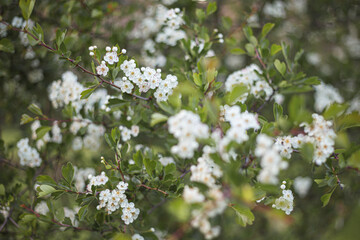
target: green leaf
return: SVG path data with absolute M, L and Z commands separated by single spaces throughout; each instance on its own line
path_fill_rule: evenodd
M 248 87 L 242 84 L 239 84 L 232 88 L 231 92 L 227 94 L 227 102 L 228 104 L 232 104 L 236 102 L 240 97 L 248 91 Z
M 199 74 L 195 72 L 193 74 L 193 79 L 195 84 L 200 87 L 202 86 L 202 80 L 200 78 Z
M 50 176 L 44 175 L 39 175 L 36 179 L 37 183 L 42 185 L 43 184 L 53 186 L 57 186 L 57 184 Z
M 250 37 L 253 36 L 253 32 L 251 28 L 252 27 L 246 26 L 243 28 L 243 32 L 244 32 L 246 38 L 250 41 Z
M 350 104 L 345 103 L 345 104 L 334 103 L 327 107 L 326 109 L 324 113 L 323 112 L 323 117 L 328 120 L 329 119 L 334 118 L 342 114 L 348 109 L 349 105 Z
M 79 99 L 86 99 L 90 97 L 92 93 L 96 90 L 96 86 L 95 88 L 91 88 L 83 91 L 82 93 L 81 91 L 81 98 Z
M 152 174 L 155 169 L 156 165 L 156 162 L 151 160 L 147 158 L 145 158 L 143 162 L 144 162 L 144 165 L 146 169 L 146 171 L 151 178 L 152 176 Z
M 78 212 L 79 220 L 82 221 L 85 217 L 88 212 L 88 209 L 89 205 L 84 205 L 84 206 L 80 208 Z
M 62 167 L 62 175 L 65 180 L 69 183 L 70 186 L 72 182 L 74 177 L 74 169 L 72 163 L 68 162 L 67 164 Z
M 133 156 L 133 160 L 134 160 L 136 165 L 141 168 L 143 164 L 143 157 L 141 152 L 140 150 L 136 152 Z
M 272 44 L 270 52 L 271 56 L 273 56 L 280 51 L 281 51 L 282 47 L 281 46 L 276 44 Z
M 300 152 L 302 156 L 307 162 L 311 162 L 313 161 L 314 147 L 312 143 L 304 143 L 301 147 Z
M 238 218 L 237 219 L 238 224 L 239 224 L 244 227 L 247 225 L 252 225 L 253 222 L 255 218 L 253 214 L 249 208 L 244 206 L 234 205 L 236 206 L 231 206 L 231 207 L 235 212 Z
M 283 110 L 282 106 L 276 103 L 274 103 L 273 108 L 273 112 L 275 120 L 276 121 L 277 121 L 281 118 L 283 114 Z
M 199 22 L 202 23 L 205 18 L 206 15 L 205 14 L 204 10 L 200 9 L 196 9 L 196 16 Z
M 210 68 L 212 69 L 208 69 L 206 73 L 206 79 L 209 84 L 211 82 L 214 81 L 217 76 L 218 72 L 214 69 L 216 68 Z
M 190 217 L 190 211 L 191 209 L 189 205 L 183 199 L 179 198 L 173 200 L 167 205 L 167 209 L 178 221 L 182 222 L 186 222 Z
M 229 17 L 222 17 L 222 24 L 225 29 L 228 30 L 231 28 L 232 24 L 232 19 Z
M 41 191 L 39 193 L 38 191 L 38 196 L 41 197 L 43 197 L 55 192 L 59 191 L 54 188 L 48 185 L 40 185 L 40 187 L 39 187 Z
M 323 195 L 321 198 L 321 200 L 323 204 L 322 208 L 323 206 L 324 208 L 327 204 L 328 206 L 328 204 L 333 193 L 336 188 L 335 186 L 331 191 L 331 192 L 328 193 Z
M 336 124 L 335 124 L 338 130 L 338 131 L 343 130 L 348 128 L 359 127 L 360 127 L 360 115 L 358 112 L 353 112 L 353 113 L 343 116 L 341 116 L 336 120 Z
M 207 7 L 206 13 L 208 14 L 206 15 L 210 15 L 214 13 L 214 11 L 215 13 L 217 9 L 217 5 L 216 2 L 210 2 Z
M 246 54 L 246 51 L 240 48 L 235 48 L 231 50 L 231 53 L 234 54 L 239 55 Z
M 274 62 L 274 65 L 275 67 L 282 76 L 284 76 L 286 71 L 286 65 L 285 63 L 280 61 L 277 58 Z
M 40 108 L 35 104 L 32 104 L 28 106 L 28 110 L 37 115 L 42 116 L 43 116 L 43 114 Z
M 248 42 L 245 46 L 246 51 L 247 51 L 250 56 L 254 56 L 255 54 L 255 48 L 253 44 L 249 43 Z
M 276 24 L 271 23 L 267 23 L 267 25 L 266 23 L 262 29 L 261 36 L 261 38 L 267 37 L 265 36 L 272 30 L 275 25 Z
M 37 129 L 36 130 L 37 139 L 41 139 L 42 137 L 52 129 L 52 127 L 48 126 L 42 126 Z
M 22 114 L 21 121 L 20 120 L 20 125 L 21 125 L 34 121 L 34 118 L 33 118 L 26 114 Z
M 13 53 L 15 52 L 13 43 L 8 39 L 4 38 L 0 40 L 0 51 L 9 52 L 9 53 Z
M 150 126 L 152 127 L 157 124 L 163 122 L 167 121 L 168 117 L 162 114 L 158 113 L 155 113 L 151 115 L 151 119 Z
M 25 20 L 28 20 L 30 17 L 33 10 L 35 4 L 35 0 L 20 0 L 19 3 L 20 9 L 21 7 L 22 14 Z

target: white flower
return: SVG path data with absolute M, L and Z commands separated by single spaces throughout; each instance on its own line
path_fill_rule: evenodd
M 100 65 L 96 68 L 98 76 L 99 75 L 106 76 L 109 70 L 110 69 L 106 66 L 105 61 L 102 61 L 101 64 L 102 65 Z
M 204 195 L 200 193 L 199 189 L 195 187 L 192 188 L 188 186 L 185 186 L 183 193 L 183 197 L 185 201 L 185 202 L 190 203 L 196 203 L 203 202 L 205 199 Z
M 112 65 L 113 64 L 119 61 L 119 59 L 116 52 L 107 52 L 105 56 L 104 55 L 104 60 L 110 64 Z

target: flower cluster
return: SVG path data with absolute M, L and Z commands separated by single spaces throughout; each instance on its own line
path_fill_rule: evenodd
M 179 8 L 174 8 L 176 9 L 170 9 L 166 12 L 165 17 L 165 23 L 164 21 L 165 26 L 162 30 L 162 31 L 158 33 L 155 40 L 159 43 L 164 43 L 171 46 L 175 46 L 177 42 L 178 41 L 185 38 L 186 36 L 185 32 L 181 30 L 179 30 L 180 27 L 183 23 L 182 14 Z
M 41 164 L 42 160 L 37 150 L 36 149 L 29 146 L 29 139 L 27 138 L 23 138 L 17 142 L 18 151 L 18 155 L 20 159 L 20 164 L 23 166 L 35 167 L 39 167 Z
M 256 64 L 252 64 L 243 69 L 230 74 L 226 80 L 225 85 L 227 91 L 230 92 L 234 86 L 241 84 L 248 87 L 250 91 L 256 98 L 260 98 L 263 91 L 265 94 L 265 100 L 268 100 L 273 93 L 272 87 L 263 79 L 258 75 L 263 73 L 260 68 Z M 244 93 L 237 101 L 244 103 L 248 97 L 248 93 Z
M 341 103 L 344 101 L 338 90 L 332 86 L 322 83 L 319 85 L 314 86 L 315 90 L 315 110 L 318 112 L 322 112 L 326 107 L 330 106 L 333 102 Z
M 175 164 L 175 162 L 173 158 L 171 157 L 164 157 L 161 155 L 159 155 L 159 162 L 164 166 L 166 166 L 173 163 Z
M 221 108 L 220 119 L 221 119 L 230 123 L 230 127 L 227 131 L 224 137 L 220 136 L 222 135 L 221 131 L 213 131 L 212 137 L 217 144 L 217 150 L 221 156 L 223 160 L 228 162 L 230 159 L 230 157 L 237 157 L 236 153 L 231 150 L 232 149 L 228 150 L 227 147 L 231 142 L 235 142 L 240 144 L 249 139 L 247 132 L 247 130 L 251 129 L 258 130 L 260 127 L 260 125 L 255 114 L 247 112 L 249 111 L 241 112 L 240 106 L 234 105 L 236 106 L 228 106 L 226 105 Z
M 283 211 L 288 215 L 293 211 L 293 207 L 294 205 L 293 200 L 294 202 L 294 197 L 292 191 L 290 190 L 285 190 L 286 186 L 286 181 L 283 181 L 281 186 L 280 187 L 282 190 L 282 196 L 278 198 L 275 200 L 275 204 L 272 205 L 273 208 L 279 209 Z
M 190 171 L 191 169 L 191 175 L 190 180 L 192 181 L 204 183 L 206 185 L 210 188 L 213 188 L 217 185 L 215 184 L 216 178 L 222 177 L 222 172 L 219 166 L 214 163 L 210 156 L 210 154 L 215 152 L 215 149 L 212 148 L 206 145 L 203 149 L 203 155 L 199 158 L 197 159 L 198 163 L 195 167 L 195 165 L 191 166 Z
M 121 207 L 122 209 L 122 214 L 121 218 L 127 225 L 131 223 L 135 220 L 136 220 L 140 212 L 139 208 L 135 208 L 135 204 L 131 202 L 128 202 L 127 195 L 126 197 L 125 192 L 128 188 L 128 184 L 122 181 L 117 185 L 117 188 L 111 191 L 108 189 L 101 191 L 99 195 L 99 200 L 100 200 L 99 204 L 97 207 L 98 211 L 102 208 L 103 208 L 110 214 L 114 212 Z
M 124 126 L 119 126 L 119 129 L 121 133 L 121 137 L 124 142 L 129 141 L 131 138 L 131 136 L 136 137 L 138 136 L 139 132 L 139 126 L 135 125 L 133 125 L 130 129 Z
M 46 202 L 44 201 L 40 201 L 42 202 L 37 203 L 35 209 L 34 208 L 35 212 L 42 214 L 42 215 L 46 215 L 49 211 L 49 209 Z
M 277 176 L 280 170 L 288 168 L 288 163 L 285 161 L 283 161 L 278 148 L 274 143 L 271 138 L 264 134 L 259 134 L 256 140 L 257 146 L 256 144 L 255 155 L 262 158 L 260 164 L 262 168 L 257 178 L 260 182 L 265 183 L 276 184 L 278 181 Z
M 144 240 L 144 236 L 143 238 L 140 234 L 134 234 L 131 239 L 132 240 Z
M 106 177 L 105 172 L 101 172 L 101 174 L 97 176 L 92 176 L 91 173 L 88 177 L 89 181 L 89 184 L 87 186 L 87 190 L 88 192 L 92 192 L 92 186 L 96 186 L 105 185 L 108 181 L 109 180 L 107 176 Z
M 194 154 L 195 149 L 197 149 L 199 145 L 196 139 L 199 138 L 207 138 L 209 133 L 209 129 L 207 125 L 202 123 L 199 116 L 190 111 L 185 110 L 181 110 L 179 113 L 173 116 L 168 119 L 169 131 L 171 133 L 179 140 L 179 143 L 171 148 L 171 152 L 178 155 L 182 158 L 192 158 Z
M 223 174 L 219 166 L 214 163 L 210 156 L 211 153 L 216 153 L 215 149 L 209 146 L 205 146 L 203 150 L 203 155 L 198 160 L 198 164 L 191 166 L 191 176 L 189 180 L 204 183 L 210 188 L 206 193 L 207 198 L 201 193 L 197 187 L 193 187 L 185 186 L 183 194 L 184 200 L 188 203 L 203 203 L 202 208 L 192 211 L 193 220 L 191 222 L 192 226 L 199 229 L 204 235 L 206 239 L 211 239 L 218 236 L 220 233 L 220 226 L 212 227 L 208 218 L 212 218 L 222 213 L 225 209 L 227 205 L 226 200 L 218 185 L 215 184 L 216 178 L 220 178 Z
M 219 188 L 211 188 L 207 193 L 208 199 L 203 204 L 201 209 L 197 209 L 192 211 L 192 216 L 193 218 L 191 222 L 191 226 L 199 229 L 201 233 L 205 235 L 205 239 L 211 239 L 216 237 L 220 235 L 221 230 L 220 226 L 211 226 L 209 219 L 214 217 L 224 212 L 227 206 L 227 202 L 224 195 Z
M 302 123 L 302 126 L 305 126 L 304 130 L 310 138 L 310 142 L 314 143 L 315 151 L 314 155 L 313 160 L 316 164 L 320 165 L 325 162 L 328 157 L 334 152 L 334 147 L 336 134 L 332 128 L 332 121 L 326 121 L 323 116 L 316 114 L 312 114 L 313 122 L 309 125 L 306 123 Z

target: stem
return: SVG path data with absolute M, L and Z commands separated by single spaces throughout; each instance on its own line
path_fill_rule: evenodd
M 164 191 L 157 188 L 153 188 L 143 184 L 140 184 L 136 186 L 139 187 L 143 187 L 150 190 L 154 190 L 160 192 L 165 195 L 168 195 L 168 193 Z
M 118 86 L 106 80 L 99 75 L 92 72 L 88 70 L 82 66 L 77 63 L 75 64 L 75 60 L 65 56 L 62 53 L 58 55 L 60 55 L 68 61 L 75 65 L 76 66 L 75 67 L 80 69 L 84 72 L 88 74 L 98 78 L 100 80 L 100 84 L 105 83 L 116 88 L 121 90 L 122 89 Z M 52 52 L 57 53 L 58 51 L 50 46 L 41 41 L 40 40 L 40 39 L 35 36 L 30 32 L 26 29 L 22 29 L 13 27 L 8 23 L 4 21 L 2 21 L 0 22 L 10 27 L 15 31 L 22 32 L 27 34 L 37 41 L 39 41 L 38 44 L 39 45 L 46 48 Z M 146 97 L 139 96 L 135 94 L 130 93 L 129 95 L 142 100 L 148 101 L 152 99 L 151 97 L 146 98 Z

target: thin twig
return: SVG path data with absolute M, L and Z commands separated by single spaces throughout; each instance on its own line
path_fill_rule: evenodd
M 168 195 L 168 193 L 164 191 L 157 188 L 153 188 L 148 186 L 144 184 L 140 184 L 136 186 L 139 187 L 143 187 L 150 190 L 154 190 L 160 192 L 165 195 Z
M 80 68 L 83 72 L 98 78 L 100 80 L 100 84 L 105 83 L 111 86 L 121 90 L 121 87 L 114 84 L 109 81 L 106 80 L 98 74 L 96 74 L 88 70 L 79 64 L 77 63 L 75 64 L 75 60 L 65 56 L 65 55 L 61 53 L 60 55 L 65 59 L 75 65 L 76 68 Z M 46 44 L 26 29 L 22 29 L 13 27 L 8 23 L 4 21 L 0 22 L 8 26 L 11 26 L 11 29 L 15 31 L 22 32 L 27 34 L 37 41 L 38 41 L 38 45 L 42 46 L 46 48 L 52 52 L 58 52 L 57 50 Z M 148 98 L 136 95 L 136 94 L 129 93 L 129 95 L 142 100 L 148 101 L 152 99 L 152 97 L 148 97 Z

